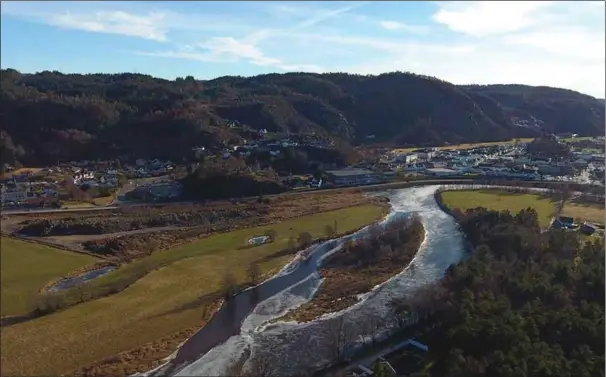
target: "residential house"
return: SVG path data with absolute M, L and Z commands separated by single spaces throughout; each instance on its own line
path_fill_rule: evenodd
M 585 222 L 581 225 L 580 230 L 581 232 L 587 235 L 591 235 L 595 233 L 597 230 L 598 229 L 596 225 L 586 222 Z

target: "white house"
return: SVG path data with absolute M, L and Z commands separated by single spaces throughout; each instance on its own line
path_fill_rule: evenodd
M 401 154 L 396 156 L 396 161 L 401 162 L 408 164 L 416 162 L 418 158 L 418 155 L 415 153 L 408 153 L 404 154 Z

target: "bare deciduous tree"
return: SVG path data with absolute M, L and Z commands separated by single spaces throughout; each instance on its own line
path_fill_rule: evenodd
M 313 240 L 313 239 L 312 235 L 308 232 L 301 232 L 299 235 L 297 240 L 300 246 L 305 248 L 306 247 L 310 246 Z
M 256 285 L 258 284 L 261 276 L 261 272 L 258 263 L 257 263 L 252 262 L 248 267 L 247 272 L 251 284 Z
M 224 297 L 226 301 L 228 300 L 237 293 L 237 282 L 235 276 L 229 270 L 225 275 L 223 281 L 223 287 Z
M 157 241 L 150 237 L 146 240 L 143 248 L 146 255 L 150 255 L 157 249 L 158 245 Z
M 348 325 L 345 321 L 343 315 L 329 321 L 327 329 L 327 339 L 329 346 L 333 353 L 333 357 L 337 362 L 341 362 L 345 360 L 347 356 L 347 349 L 352 343 L 355 338 L 356 334 L 352 326 Z
M 412 312 L 416 313 L 419 319 L 425 319 L 442 308 L 446 301 L 446 292 L 443 287 L 439 282 L 437 282 L 424 286 L 408 299 L 408 306 Z
M 330 238 L 335 235 L 335 230 L 330 225 L 326 225 L 324 231 L 325 235 Z
M 264 233 L 265 236 L 269 237 L 270 241 L 275 241 L 277 236 L 277 232 L 274 230 L 272 229 L 268 229 L 270 230 L 266 230 Z
M 85 302 L 88 294 L 89 293 L 87 287 L 84 285 L 86 284 L 77 284 L 75 288 L 76 290 L 79 303 L 81 303 Z
M 294 252 L 296 247 L 296 242 L 292 236 L 288 238 L 287 247 L 290 252 Z
M 404 328 L 408 324 L 408 320 L 410 316 L 410 309 L 407 303 L 405 298 L 396 298 L 389 302 L 390 315 L 394 318 L 400 329 Z

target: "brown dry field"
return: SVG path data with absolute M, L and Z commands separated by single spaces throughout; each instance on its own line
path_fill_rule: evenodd
M 377 200 L 364 195 L 362 191 L 356 190 L 349 190 L 336 195 L 332 193 L 310 193 L 306 195 L 280 195 L 272 197 L 267 212 L 256 217 L 243 220 L 227 221 L 219 225 L 209 226 L 175 226 L 155 227 L 129 231 L 102 234 L 84 235 L 77 234 L 64 236 L 30 237 L 31 239 L 44 242 L 45 244 L 58 246 L 76 251 L 86 251 L 82 243 L 88 241 L 106 242 L 110 240 L 119 239 L 124 248 L 124 253 L 121 258 L 107 258 L 116 262 L 124 259 L 129 260 L 133 257 L 141 257 L 145 243 L 151 236 L 158 245 L 157 250 L 169 249 L 173 247 L 215 234 L 252 226 L 267 225 L 302 216 L 341 209 L 369 203 Z M 193 212 L 201 210 L 207 211 L 228 206 L 236 206 L 242 208 L 249 207 L 251 202 L 257 201 L 249 201 L 242 203 L 218 202 L 205 205 L 193 204 L 179 204 L 148 208 L 137 207 L 120 209 L 112 213 L 107 212 L 82 214 L 83 217 L 99 219 L 114 217 L 117 213 L 125 219 L 132 216 L 139 216 L 144 213 L 151 216 L 155 213 L 176 213 Z M 22 221 L 29 219 L 57 219 L 74 217 L 74 214 L 49 213 L 51 214 L 35 214 L 19 216 L 11 216 L 2 222 L 2 231 L 9 234 L 18 230 Z
M 573 201 L 565 204 L 562 212 L 563 216 L 568 216 L 583 221 L 587 221 L 600 224 L 605 224 L 605 206 L 603 205 L 592 203 L 582 203 Z

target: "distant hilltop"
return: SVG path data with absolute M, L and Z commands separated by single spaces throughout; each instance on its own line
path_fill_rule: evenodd
M 6 68 L 1 74 L 2 86 L 0 120 L 2 124 L 0 139 L 2 149 L 1 162 L 13 164 L 17 161 L 29 166 L 43 165 L 50 162 L 116 157 L 120 155 L 178 160 L 196 148 L 218 149 L 260 136 L 269 137 L 274 133 L 312 134 L 320 138 L 339 140 L 355 145 L 374 144 L 400 146 L 429 146 L 510 139 L 516 137 L 531 137 L 547 133 L 573 133 L 583 136 L 604 135 L 604 100 L 565 89 L 516 85 L 457 86 L 435 78 L 400 72 L 372 76 L 354 75 L 342 73 L 322 74 L 301 73 L 271 74 L 252 77 L 222 77 L 207 81 L 195 80 L 192 76 L 171 81 L 138 74 L 65 74 L 47 71 L 34 74 L 25 74 Z

